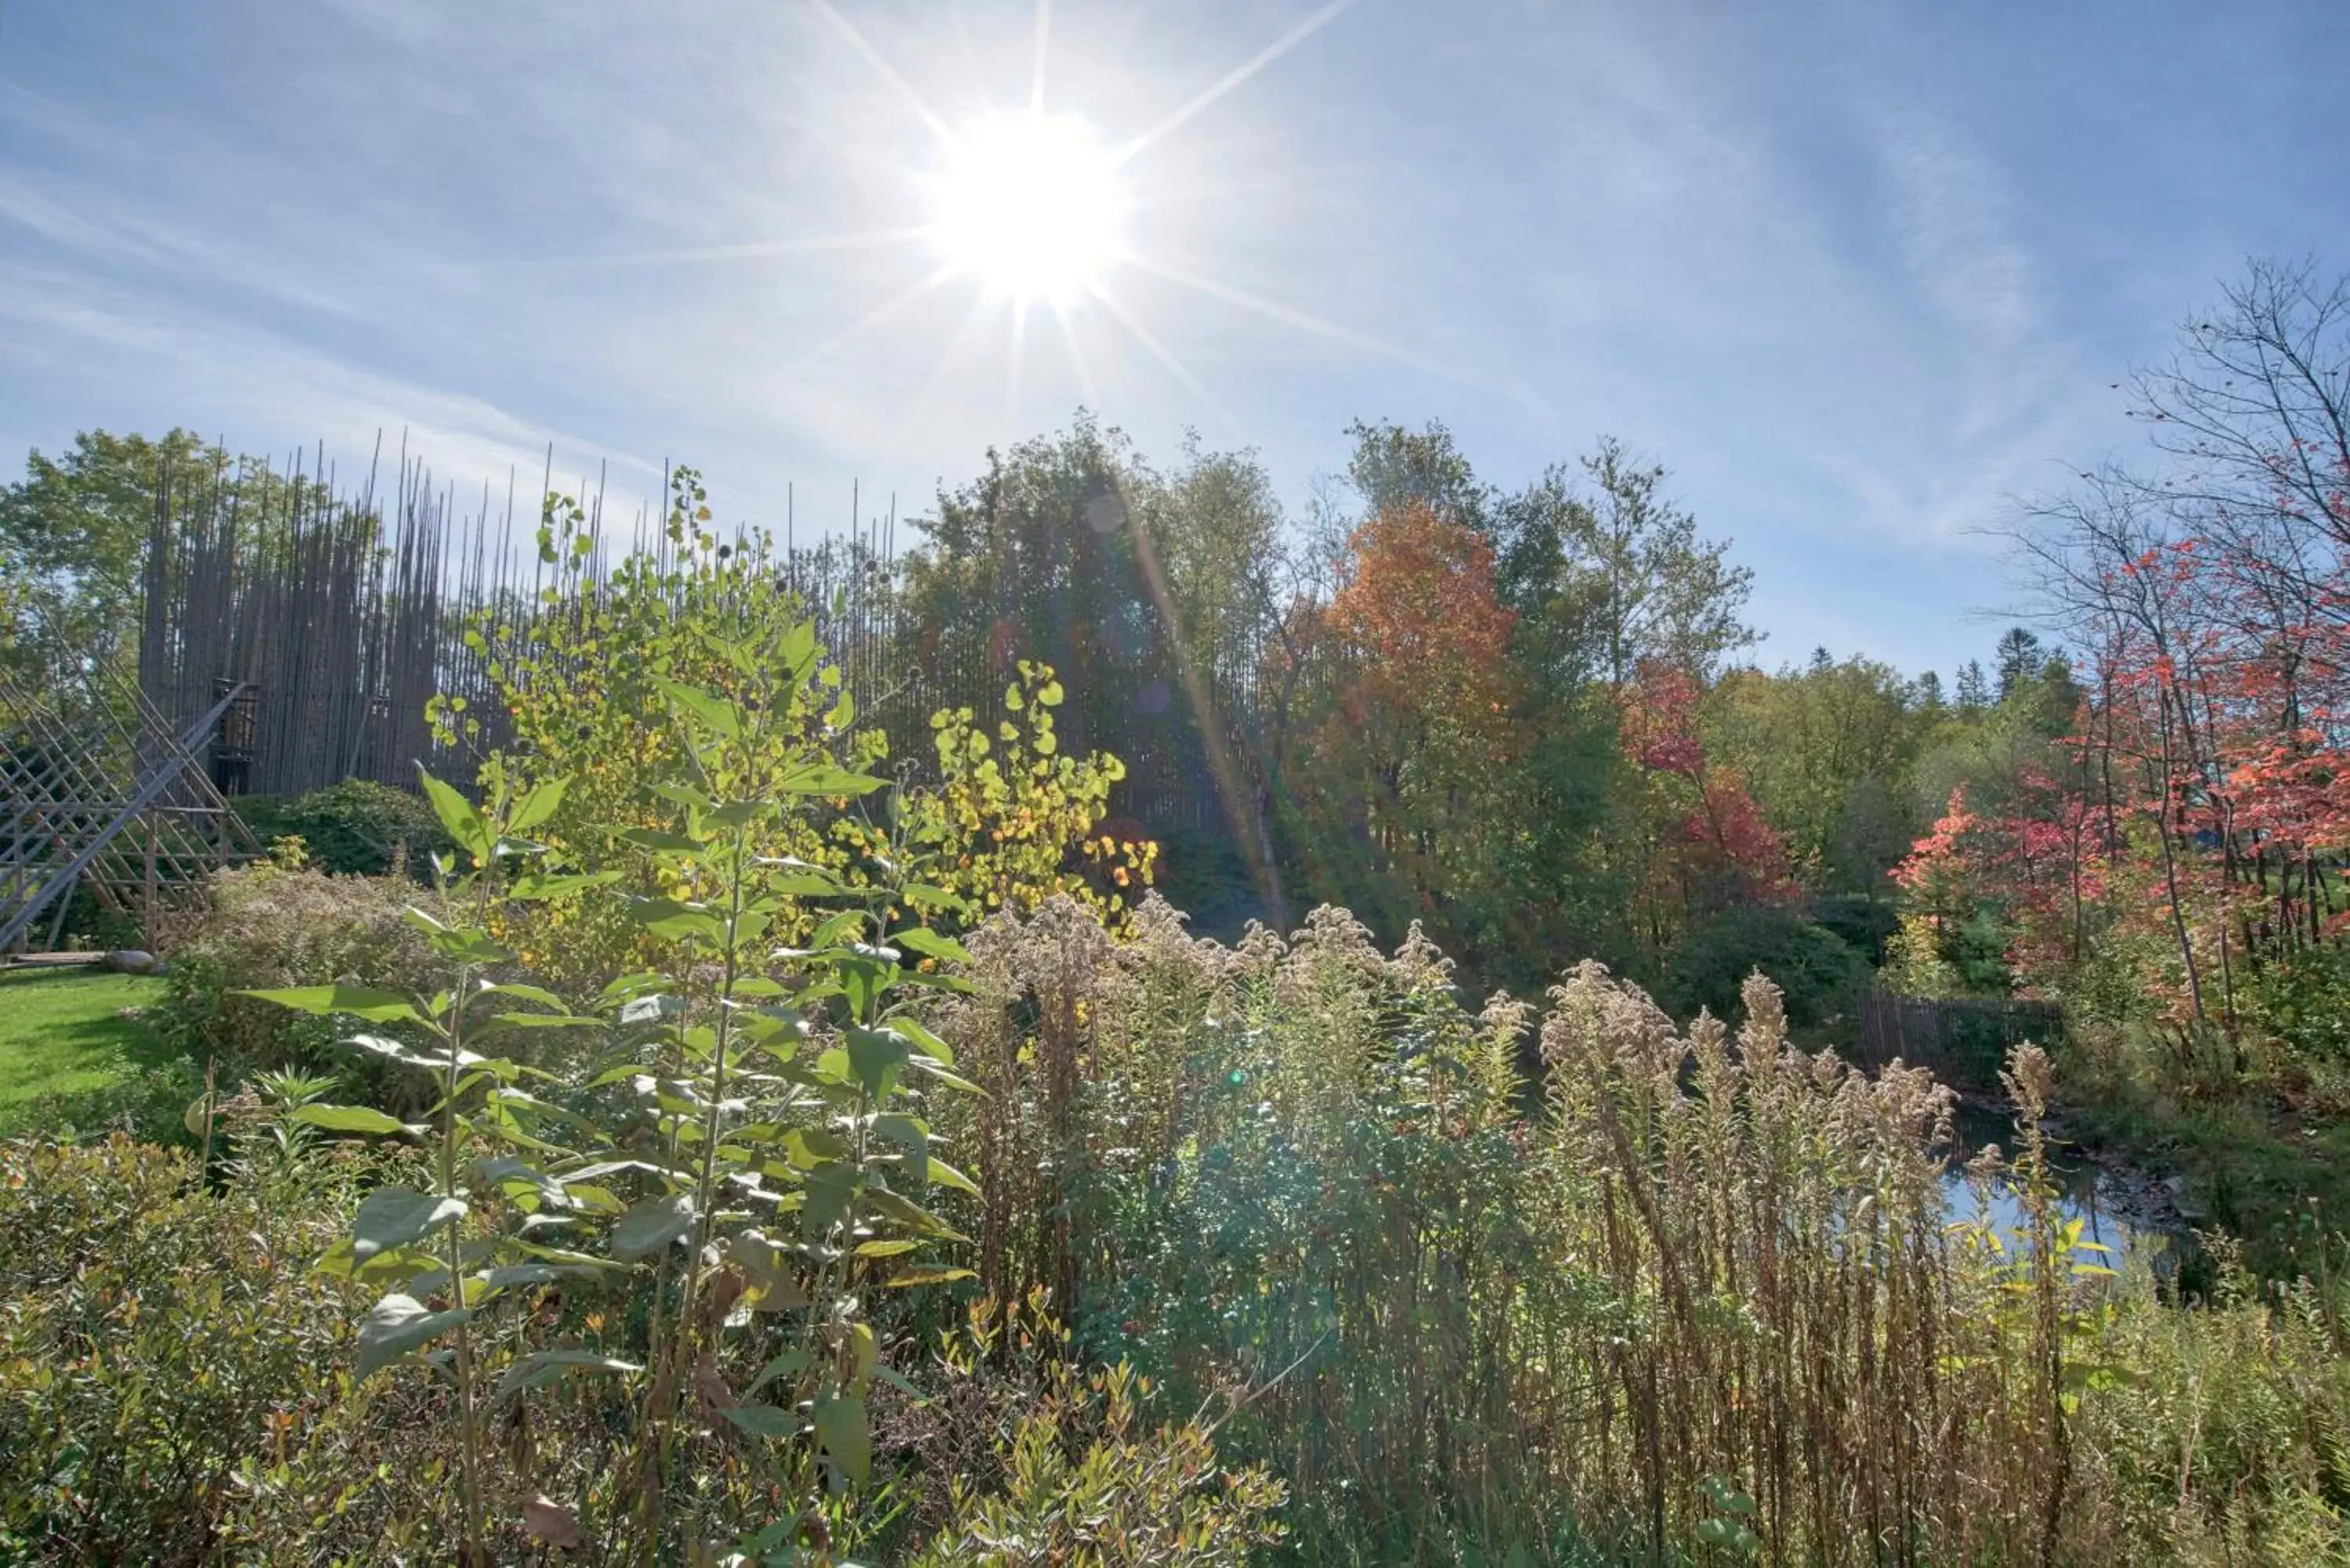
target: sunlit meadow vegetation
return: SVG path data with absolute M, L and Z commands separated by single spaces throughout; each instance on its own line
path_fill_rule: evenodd
M 1441 428 L 1358 427 L 1352 497 L 1286 527 L 1253 459 L 1193 451 L 1169 474 L 1085 421 L 942 496 L 920 551 L 892 572 L 914 662 L 980 661 L 991 701 L 879 723 L 769 540 L 718 535 L 698 476 L 679 472 L 660 545 L 598 566 L 577 504 L 550 496 L 539 545 L 559 587 L 462 628 L 495 679 L 495 712 L 439 700 L 432 719 L 472 775 L 244 805 L 273 853 L 208 878 L 161 922 L 172 971 L 140 1018 L 140 1059 L 104 1100 L 52 1099 L 0 1156 L 0 1556 L 40 1562 L 1095 1564 L 2350 1563 L 2350 1262 L 2299 1149 L 2339 1127 L 2338 826 L 2324 487 L 2217 545 L 2146 531 L 2147 497 L 2109 489 L 2037 547 L 2101 556 L 2063 654 L 2020 629 L 1951 693 L 1863 659 L 1742 667 L 1744 576 L 1618 446 L 1510 493 L 1483 484 Z M 10 563 L 135 644 L 109 529 L 140 528 L 132 446 L 100 436 L 0 498 Z M 1856 1007 L 1872 988 L 1930 1002 L 2051 1001 L 2065 1023 L 1968 1086 L 2012 1108 L 2006 1147 L 1959 1147 L 1954 1089 L 1917 1066 L 1853 1067 Z M 2049 1110 L 2183 1166 L 2214 1220 L 2191 1274 L 2154 1238 L 2109 1251 L 2061 1200 Z M 1232 826 L 1154 836 L 1118 818 L 1133 756 L 1197 757 Z M 2267 274 L 2236 305 L 2250 341 L 2334 344 L 2335 300 Z M 2289 624 L 2220 614 L 2291 565 L 2307 577 Z

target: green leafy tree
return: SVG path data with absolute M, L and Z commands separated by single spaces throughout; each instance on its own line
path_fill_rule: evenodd
M 257 458 L 237 457 L 176 427 L 160 439 L 96 431 L 79 432 L 70 449 L 53 457 L 31 451 L 24 478 L 0 493 L 0 657 L 39 686 L 89 665 L 130 670 L 137 657 L 143 579 L 152 531 L 159 520 L 212 514 L 236 529 L 246 548 L 270 548 L 297 497 L 296 482 Z M 297 495 L 306 508 L 334 505 L 323 484 L 306 478 Z
M 1391 421 L 1372 423 L 1356 420 L 1344 432 L 1356 442 L 1347 465 L 1347 478 L 1367 514 L 1376 515 L 1419 505 L 1444 519 L 1480 533 L 1489 532 L 1492 524 L 1493 492 L 1479 479 L 1445 425 L 1434 421 L 1417 432 Z
M 1565 678 L 1599 679 L 1620 687 L 1648 661 L 1706 674 L 1728 653 L 1754 641 L 1755 634 L 1739 618 L 1751 590 L 1752 572 L 1728 562 L 1729 541 L 1701 538 L 1694 517 L 1665 497 L 1665 468 L 1637 464 L 1619 441 L 1608 437 L 1581 464 L 1587 492 L 1558 466 L 1498 506 L 1503 596 L 1529 620 L 1526 653 Z
M 1752 667 L 1730 670 L 1716 682 L 1705 703 L 1701 725 L 1711 754 L 1739 771 L 1767 820 L 1783 836 L 1798 875 L 1817 892 L 1880 892 L 1885 873 L 1907 853 L 1914 824 L 1893 812 L 1894 788 L 1906 784 L 1925 726 L 1910 711 L 1907 682 L 1890 667 L 1857 656 L 1836 662 L 1821 654 L 1804 669 L 1783 668 L 1773 675 Z
M 95 431 L 79 433 L 71 449 L 53 458 L 33 450 L 23 480 L 0 490 L 0 576 L 10 583 L 11 663 L 38 681 L 72 660 L 120 666 L 136 656 L 140 574 L 167 466 L 190 480 L 209 479 L 227 464 L 226 454 L 177 428 L 159 441 Z

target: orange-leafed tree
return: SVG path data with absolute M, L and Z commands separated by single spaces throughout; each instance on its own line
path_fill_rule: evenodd
M 1477 838 L 1495 826 L 1487 797 L 1508 754 L 1515 692 L 1509 654 L 1515 616 L 1497 597 L 1492 546 L 1478 530 L 1414 500 L 1375 513 L 1349 538 L 1337 590 L 1314 618 L 1315 715 L 1293 775 L 1308 818 L 1305 851 L 1375 907 L 1433 913 L 1469 892 L 1478 863 Z

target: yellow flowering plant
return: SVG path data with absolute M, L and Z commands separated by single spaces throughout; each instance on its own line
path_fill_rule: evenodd
M 639 839 L 676 830 L 681 809 L 655 786 L 683 762 L 670 711 L 674 691 L 684 686 L 762 715 L 761 733 L 779 755 L 818 756 L 844 775 L 880 774 L 889 755 L 888 735 L 859 713 L 771 535 L 754 531 L 723 541 L 712 531 L 706 491 L 691 468 L 673 472 L 663 553 L 634 552 L 598 580 L 586 510 L 569 496 L 547 497 L 537 545 L 553 578 L 525 616 L 486 614 L 467 632 L 505 709 L 507 740 L 489 763 L 517 782 L 563 776 L 570 784 L 539 837 L 568 865 L 625 874 L 629 891 L 654 898 L 679 896 Z M 886 884 L 902 877 L 910 853 L 922 860 L 925 916 L 959 929 L 1007 904 L 1026 909 L 1055 892 L 1071 892 L 1118 921 L 1150 878 L 1155 846 L 1114 843 L 1097 833 L 1124 765 L 1107 753 L 1074 757 L 1059 753 L 1050 713 L 1062 696 L 1050 667 L 1022 662 L 993 737 L 970 708 L 941 711 L 931 719 L 939 776 L 869 799 L 810 797 L 810 808 L 763 826 L 758 855 L 801 863 L 851 888 Z M 588 988 L 650 959 L 644 934 L 606 900 L 573 899 L 498 910 L 495 934 L 561 989 Z M 446 697 L 435 699 L 430 715 L 444 739 L 482 735 L 481 716 Z M 814 926 L 815 913 L 785 910 L 778 932 L 795 940 Z

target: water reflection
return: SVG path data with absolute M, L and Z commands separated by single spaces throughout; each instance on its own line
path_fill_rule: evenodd
M 2108 1249 L 2102 1261 L 2117 1269 L 2134 1247 L 2151 1251 L 2157 1273 L 2169 1278 L 2193 1261 L 2197 1251 L 2191 1233 L 2158 1215 L 2148 1197 L 2058 1142 L 2050 1147 L 2050 1167 L 2063 1215 L 2083 1221 L 2081 1240 Z M 2002 1237 L 2022 1238 L 2028 1226 L 2025 1212 L 2015 1191 L 2002 1179 L 1980 1191 L 1960 1168 L 1984 1147 L 1996 1142 L 2012 1158 L 2019 1144 L 2012 1116 L 1991 1106 L 1961 1102 L 1955 1118 L 1955 1147 L 1943 1182 L 1946 1211 L 1952 1220 L 1989 1221 Z

